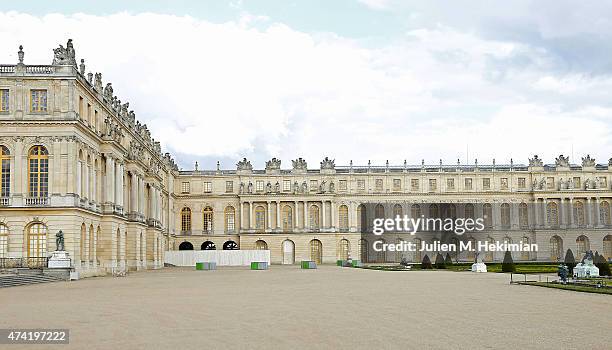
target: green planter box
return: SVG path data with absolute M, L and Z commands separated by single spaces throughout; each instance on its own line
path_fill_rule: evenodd
M 196 270 L 204 270 L 204 263 L 200 262 L 196 262 Z
M 316 269 L 317 267 L 315 262 L 313 261 L 301 261 L 301 268 L 304 269 Z
M 337 260 L 337 266 L 344 266 L 345 262 L 344 260 Z
M 268 263 L 266 262 L 251 262 L 250 269 L 253 270 L 267 270 L 268 268 Z
M 361 267 L 364 265 L 360 262 L 362 261 L 357 260 L 353 260 L 352 263 L 352 267 Z
M 216 263 L 214 262 L 196 262 L 196 270 L 216 270 Z

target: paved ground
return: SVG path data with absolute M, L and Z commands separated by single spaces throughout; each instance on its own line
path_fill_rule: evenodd
M 71 329 L 71 345 L 56 346 L 60 349 L 230 349 L 234 348 L 285 349 L 385 349 L 438 348 L 442 349 L 555 348 L 610 348 L 612 343 L 612 297 L 536 287 L 509 285 L 507 275 L 430 271 L 390 272 L 340 268 L 331 266 L 309 271 L 293 267 L 274 266 L 269 271 L 252 271 L 237 268 L 205 271 L 177 268 L 131 274 L 123 278 L 94 278 L 68 283 L 57 283 L 0 289 L 0 328 L 18 327 L 29 328 L 54 327 Z M 3 346 L 9 350 L 18 346 Z

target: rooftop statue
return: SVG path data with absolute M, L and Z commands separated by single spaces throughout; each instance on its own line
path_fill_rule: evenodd
M 272 158 L 271 160 L 266 162 L 266 170 L 279 170 L 281 166 L 281 160 L 276 158 Z
M 71 65 L 76 68 L 77 65 L 75 57 L 75 51 L 72 43 L 72 39 L 69 39 L 65 48 L 61 45 L 57 48 L 53 50 L 54 54 L 54 58 L 52 64 L 55 65 Z
M 253 168 L 252 164 L 245 158 L 237 163 L 237 170 L 252 170 Z
M 533 158 L 529 158 L 529 166 L 532 167 L 542 167 L 543 165 L 543 161 L 537 156 L 539 155 L 534 155 L 534 157 Z
M 296 170 L 307 170 L 307 164 L 306 160 L 300 157 L 301 158 L 295 159 L 297 160 L 292 160 L 293 169 Z
M 587 157 L 582 157 L 582 167 L 595 167 L 595 159 L 590 157 L 590 155 L 585 156 Z
M 335 169 L 335 160 L 331 160 L 327 157 L 326 156 L 320 164 L 321 165 L 321 169 Z
M 569 157 L 566 157 L 560 154 L 558 158 L 556 158 L 555 163 L 557 167 L 568 167 L 570 166 L 569 161 Z

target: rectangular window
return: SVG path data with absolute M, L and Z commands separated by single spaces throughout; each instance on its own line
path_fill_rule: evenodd
M 490 178 L 483 178 L 483 189 L 485 190 L 489 190 L 490 188 Z
M 317 191 L 318 189 L 318 181 L 316 180 L 310 180 L 310 191 Z
M 92 115 L 91 111 L 92 111 L 91 105 L 88 102 L 87 107 L 87 118 L 90 124 L 93 124 Z
M 472 185 L 472 178 L 465 178 L 464 184 L 465 190 L 472 190 L 473 186 Z
M 204 182 L 203 185 L 203 189 L 204 193 L 208 193 L 212 192 L 212 183 L 210 182 Z
M 232 193 L 233 191 L 233 181 L 226 181 L 226 193 Z
M 500 181 L 500 186 L 502 190 L 507 190 L 508 188 L 508 178 L 501 178 Z
M 600 184 L 600 188 L 604 188 L 607 189 L 607 181 L 606 177 L 599 177 Z
M 1 159 L 0 178 L 1 184 L 0 197 L 9 197 L 10 195 L 10 160 L 7 156 L 7 158 L 3 158 Z
M 34 112 L 46 112 L 47 110 L 47 90 L 35 89 L 36 90 L 31 90 L 31 111 Z
M 9 90 L 7 89 L 0 89 L 0 112 L 8 112 L 9 110 Z
M 411 190 L 414 191 L 418 191 L 419 189 L 419 179 L 411 179 Z
M 357 180 L 357 189 L 360 191 L 364 191 L 365 189 L 365 180 Z
M 521 189 L 525 189 L 526 187 L 526 179 L 524 178 L 518 178 L 518 188 Z
M 263 192 L 264 190 L 264 181 L 262 180 L 257 180 L 256 183 L 256 191 L 259 192 Z
M 435 179 L 429 179 L 429 191 L 432 192 L 437 190 L 437 180 Z
M 573 187 L 576 188 L 581 188 L 581 178 L 579 177 L 573 177 Z
M 553 189 L 555 188 L 555 184 L 554 177 L 547 177 L 546 183 L 547 187 L 547 189 Z
M 393 179 L 393 191 L 401 191 L 401 179 Z
M 383 191 L 383 179 L 375 179 L 375 191 L 379 192 Z
M 339 180 L 339 190 L 342 191 L 346 191 L 347 189 L 347 181 L 345 180 Z
M 188 182 L 182 182 L 181 192 L 184 193 L 190 193 L 190 183 Z
M 83 97 L 79 96 L 79 100 L 78 109 L 79 116 L 83 121 L 84 119 L 84 101 Z
M 287 192 L 291 191 L 291 180 L 283 180 L 283 191 Z
M 447 189 L 450 190 L 454 190 L 455 186 L 454 179 L 447 179 Z

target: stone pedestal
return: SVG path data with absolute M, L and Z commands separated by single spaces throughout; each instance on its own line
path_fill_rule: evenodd
M 68 253 L 65 251 L 54 251 L 49 259 L 48 263 L 48 267 L 51 268 L 70 268 L 71 266 L 71 260 Z
M 472 264 L 471 269 L 472 272 L 487 272 L 487 268 L 485 263 L 481 262 L 477 262 L 477 263 Z

